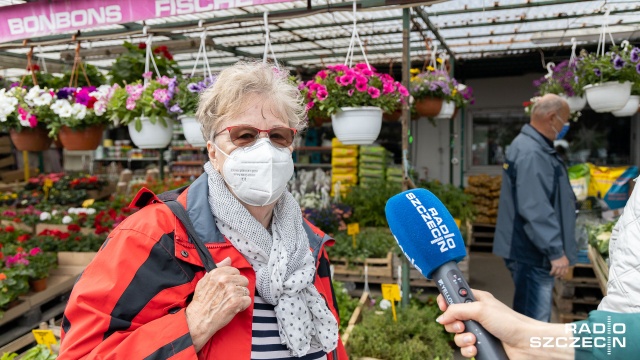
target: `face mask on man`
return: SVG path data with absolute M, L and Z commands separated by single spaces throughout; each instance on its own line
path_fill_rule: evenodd
M 563 126 L 559 132 L 552 125 L 552 128 L 556 134 L 556 139 L 554 140 L 562 140 L 569 130 L 570 126 L 570 122 L 564 123 L 562 120 L 558 115 L 554 115 L 554 116 L 557 120 L 563 124 Z
M 252 146 L 240 147 L 227 154 L 214 143 L 215 147 L 227 157 L 223 166 L 222 173 L 225 181 L 240 201 L 253 206 L 263 206 L 271 204 L 278 200 L 285 190 L 288 182 L 293 175 L 294 165 L 289 148 L 275 147 L 268 138 L 260 138 Z

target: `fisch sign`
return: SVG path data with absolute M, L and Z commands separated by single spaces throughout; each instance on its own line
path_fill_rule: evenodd
M 17 40 L 98 27 L 178 15 L 185 15 L 217 10 L 273 3 L 289 2 L 294 0 L 72 0 L 41 0 L 37 2 L 0 7 L 0 43 Z

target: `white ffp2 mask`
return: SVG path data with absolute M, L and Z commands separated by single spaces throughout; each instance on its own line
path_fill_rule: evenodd
M 279 148 L 272 145 L 268 138 L 260 138 L 251 146 L 238 148 L 227 154 L 214 144 L 216 148 L 226 156 L 222 171 L 224 180 L 240 201 L 253 206 L 263 206 L 271 204 L 280 198 L 293 174 L 294 167 L 291 153 L 288 148 Z

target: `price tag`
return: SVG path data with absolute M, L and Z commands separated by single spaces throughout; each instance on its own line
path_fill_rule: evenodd
M 85 200 L 82 204 L 83 209 L 84 208 L 88 208 L 90 206 L 94 204 L 95 200 L 96 199 L 89 199 Z
M 395 301 L 399 301 L 401 300 L 400 291 L 398 284 L 381 284 L 382 290 L 382 294 L 383 298 L 393 302 Z
M 350 235 L 356 235 L 360 233 L 359 224 L 360 223 L 353 223 L 347 225 L 347 234 Z
M 35 339 L 38 344 L 42 344 L 48 346 L 50 349 L 50 346 L 58 343 L 56 338 L 52 330 L 32 330 Z
M 398 284 L 381 284 L 383 298 L 391 302 L 392 313 L 394 321 L 397 321 L 397 316 L 395 306 L 395 301 L 401 301 L 400 293 L 400 289 Z

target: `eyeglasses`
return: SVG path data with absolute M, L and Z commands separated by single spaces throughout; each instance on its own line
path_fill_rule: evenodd
M 214 138 L 225 131 L 229 131 L 230 139 L 235 146 L 244 147 L 252 145 L 256 142 L 260 135 L 260 133 L 266 132 L 272 144 L 278 147 L 289 147 L 293 142 L 294 137 L 297 132 L 297 130 L 293 128 L 283 127 L 278 127 L 267 130 L 258 129 L 254 127 L 246 125 L 240 125 L 228 127 L 215 134 L 214 133 Z

